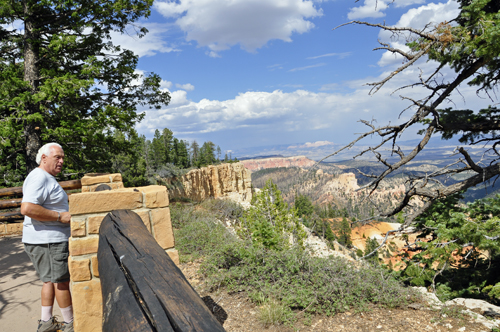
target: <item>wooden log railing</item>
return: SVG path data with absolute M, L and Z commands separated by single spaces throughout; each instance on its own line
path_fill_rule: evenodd
M 157 243 L 137 214 L 127 210 L 114 210 L 104 218 L 100 228 L 98 251 L 98 267 L 101 284 L 103 309 L 103 332 L 120 331 L 149 331 L 153 332 L 166 331 L 185 332 L 189 331 L 220 332 L 225 331 L 181 272 L 166 253 Z
M 0 222 L 14 222 L 22 220 L 24 217 L 18 209 L 21 205 L 22 198 L 14 198 L 12 199 L 0 200 L 0 210 L 11 209 L 17 209 L 14 211 L 4 212 L 0 213 Z M 22 196 L 22 187 L 13 187 L 11 188 L 6 188 L 0 189 L 0 197 L 15 197 Z M 82 187 L 81 180 L 72 180 L 68 181 L 64 181 L 58 182 L 64 190 L 68 190 L 79 189 Z

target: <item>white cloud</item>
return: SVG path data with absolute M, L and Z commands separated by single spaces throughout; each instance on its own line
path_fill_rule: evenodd
M 130 50 L 140 57 L 147 56 L 152 56 L 159 53 L 165 53 L 179 51 L 175 46 L 169 45 L 163 38 L 165 33 L 169 28 L 168 24 L 148 23 L 139 23 L 139 25 L 146 27 L 149 32 L 144 37 L 140 38 L 137 36 L 137 32 L 134 27 L 129 27 L 126 33 L 121 34 L 121 33 L 115 31 L 111 32 L 111 37 L 114 44 L 119 45 L 124 49 Z
M 416 4 L 420 4 L 425 3 L 425 0 L 365 0 L 362 6 L 355 7 L 351 8 L 348 14 L 348 18 L 351 20 L 355 20 L 365 18 L 377 18 L 384 17 L 387 15 L 383 12 L 392 5 L 396 7 L 405 7 Z
M 174 19 L 176 24 L 186 35 L 187 41 L 196 41 L 200 47 L 209 47 L 208 54 L 213 57 L 218 56 L 218 52 L 228 49 L 238 44 L 245 50 L 252 52 L 263 46 L 271 40 L 282 40 L 290 43 L 292 34 L 297 33 L 305 33 L 315 26 L 309 19 L 323 15 L 321 9 L 316 9 L 312 0 L 282 0 L 278 1 L 260 0 L 180 0 L 178 1 L 156 1 L 154 6 L 164 17 Z
M 433 3 L 408 10 L 399 20 L 394 26 L 401 27 L 412 27 L 416 29 L 424 29 L 427 25 L 429 29 L 433 29 L 439 22 L 450 21 L 458 16 L 459 12 L 459 7 L 457 2 L 453 0 L 449 0 L 445 3 Z M 405 44 L 405 38 L 409 36 L 403 34 L 398 38 L 388 31 L 381 30 L 379 34 L 379 38 L 382 42 L 389 43 L 392 47 L 401 49 L 406 52 L 410 50 Z M 385 51 L 378 63 L 380 67 L 391 65 L 401 65 L 403 57 L 400 55 Z
M 171 97 L 171 101 L 170 101 L 169 105 L 173 106 L 177 106 L 177 107 L 189 104 L 189 102 L 187 99 L 187 92 L 183 90 L 177 90 L 170 93 Z
M 156 128 L 169 127 L 177 137 L 190 137 L 236 129 L 239 134 L 245 131 L 246 136 L 259 134 L 259 138 L 289 135 L 290 140 L 307 132 L 313 133 L 323 130 L 324 135 L 330 135 L 333 139 L 345 142 L 354 138 L 354 133 L 368 129 L 357 122 L 361 119 L 367 120 L 376 119 L 375 125 L 384 125 L 388 123 L 400 123 L 408 119 L 412 113 L 411 109 L 401 114 L 402 110 L 409 106 L 409 102 L 400 98 L 399 94 L 418 99 L 427 91 L 420 87 L 399 91 L 398 94 L 390 95 L 394 90 L 411 82 L 418 78 L 419 68 L 411 67 L 384 85 L 379 92 L 372 96 L 368 95 L 369 88 L 365 83 L 379 80 L 389 73 L 384 71 L 379 77 L 365 78 L 361 80 L 342 82 L 343 90 L 318 93 L 299 89 L 290 93 L 277 90 L 271 92 L 257 91 L 241 93 L 231 99 L 223 100 L 203 99 L 197 102 L 188 99 L 188 92 L 182 90 L 172 91 L 172 100 L 169 106 L 160 110 L 146 110 L 146 117 L 137 127 L 139 131 L 151 135 Z M 488 106 L 489 100 L 477 98 L 474 88 L 463 84 L 450 98 L 453 102 L 442 103 L 442 107 L 478 109 Z M 327 143 L 307 143 L 312 147 Z M 341 92 L 348 89 L 352 92 Z
M 396 24 L 396 26 L 410 26 L 419 29 L 424 28 L 426 24 L 431 23 L 437 24 L 444 21 L 450 21 L 458 16 L 459 12 L 459 4 L 454 0 L 449 0 L 445 3 L 433 3 L 415 8 L 410 9 L 407 13 L 403 14 L 400 19 Z
M 188 83 L 186 84 L 176 84 L 176 87 L 183 90 L 188 91 L 193 91 L 195 88 L 192 84 Z
M 290 69 L 289 72 L 292 72 L 305 70 L 318 67 L 324 66 L 327 64 L 325 63 L 320 63 L 318 64 L 317 64 L 301 67 Z
M 352 8 L 348 14 L 348 19 L 353 20 L 364 18 L 376 18 L 383 17 L 387 14 L 383 13 L 383 12 L 388 6 L 385 0 L 365 0 L 363 5 L 359 7 Z
M 318 141 L 314 142 L 307 142 L 301 145 L 295 146 L 290 146 L 286 148 L 288 149 L 307 148 L 311 148 L 325 146 L 334 145 L 334 143 L 333 142 L 325 141 Z
M 346 58 L 352 54 L 352 52 L 344 52 L 342 53 L 330 53 L 317 56 L 309 57 L 306 59 L 316 59 L 324 57 L 327 57 L 336 56 L 340 59 Z
M 309 130 L 315 130 L 329 128 L 349 117 L 353 117 L 353 123 L 355 123 L 359 114 L 359 110 L 369 107 L 373 110 L 373 99 L 377 99 L 377 107 L 382 107 L 397 98 L 368 97 L 366 87 L 352 94 L 346 95 L 330 93 L 318 93 L 302 90 L 298 90 L 288 93 L 278 90 L 271 92 L 251 92 L 241 93 L 233 99 L 223 101 L 203 99 L 198 102 L 190 101 L 186 103 L 184 90 L 172 92 L 172 102 L 167 108 L 160 110 L 147 110 L 145 119 L 138 125 L 138 129 L 153 131 L 163 124 L 181 136 L 196 133 L 205 133 L 238 128 L 273 128 L 286 131 Z

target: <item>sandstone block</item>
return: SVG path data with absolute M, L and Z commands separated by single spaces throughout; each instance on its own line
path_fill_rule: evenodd
M 88 217 L 88 230 L 89 234 L 97 234 L 99 233 L 99 229 L 103 219 L 104 219 L 105 215 L 101 215 L 103 216 L 96 216 Z
M 71 218 L 71 236 L 74 237 L 81 237 L 86 236 L 86 226 L 85 219 Z
M 5 234 L 6 232 L 6 224 L 1 223 L 0 226 L 0 234 Z
M 71 256 L 69 259 L 69 268 L 71 279 L 71 281 L 75 282 L 80 281 L 86 281 L 91 280 L 90 265 L 90 259 L 74 260 Z
M 119 173 L 109 174 L 111 182 L 120 182 L 124 181 L 122 179 L 122 175 Z
M 90 192 L 90 187 L 88 186 L 82 186 L 81 191 L 83 193 Z
M 170 250 L 166 250 L 166 252 L 172 260 L 176 265 L 179 265 L 179 255 L 177 250 L 175 249 L 168 249 Z
M 6 224 L 6 234 L 15 234 L 22 233 L 23 228 L 23 224 L 21 223 L 10 223 Z
M 149 210 L 135 210 L 134 212 L 138 214 L 147 228 L 150 233 L 151 233 L 151 226 L 149 214 Z
M 81 282 L 72 284 L 73 309 L 74 311 L 74 330 L 80 332 L 98 332 L 102 331 L 102 304 L 101 285 L 99 280 L 91 280 L 89 281 Z
M 99 236 L 91 236 L 93 237 L 79 238 L 69 238 L 69 251 L 71 256 L 77 256 L 87 254 L 97 253 L 98 248 L 98 244 Z
M 91 267 L 93 276 L 98 277 L 99 277 L 98 266 L 98 261 L 97 256 L 92 256 L 91 259 Z
M 152 186 L 143 187 L 137 188 L 144 193 L 144 201 L 145 207 L 150 208 L 157 208 L 166 207 L 169 205 L 169 201 L 167 189 L 165 186 L 152 185 Z
M 124 188 L 123 182 L 114 182 L 112 183 L 106 183 L 111 189 L 112 190 L 120 189 Z M 102 184 L 97 184 L 93 185 L 84 187 L 87 188 L 86 191 L 87 192 L 95 192 L 97 187 L 101 185 Z M 83 191 L 83 186 L 82 188 L 82 193 Z
M 114 191 L 103 191 L 99 192 L 74 194 L 69 196 L 69 212 L 73 215 L 91 213 L 108 212 L 117 209 L 135 209 L 142 206 L 142 193 L 131 190 L 123 189 Z
M 175 244 L 174 239 L 173 232 L 171 224 L 170 213 L 169 208 L 161 208 L 157 209 L 151 210 L 152 224 L 153 233 L 156 240 L 160 246 L 164 249 L 173 248 Z
M 94 176 L 90 176 L 86 175 L 81 179 L 81 182 L 82 186 L 87 186 L 100 183 L 109 183 L 111 182 L 109 173 L 105 175 Z

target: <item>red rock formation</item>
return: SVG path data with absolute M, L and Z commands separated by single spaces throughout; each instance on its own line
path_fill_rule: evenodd
M 278 157 L 274 158 L 256 159 L 250 159 L 242 161 L 243 165 L 252 172 L 257 171 L 262 169 L 284 167 L 312 167 L 316 162 L 307 158 L 304 156 L 296 156 L 294 157 L 284 157 L 282 158 Z

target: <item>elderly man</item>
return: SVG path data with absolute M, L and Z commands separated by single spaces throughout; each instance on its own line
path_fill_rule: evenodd
M 70 277 L 68 267 L 68 239 L 70 235 L 70 215 L 67 195 L 54 177 L 61 172 L 64 159 L 64 151 L 58 143 L 48 143 L 39 149 L 36 159 L 39 167 L 30 172 L 23 184 L 23 197 L 21 207 L 21 213 L 25 216 L 22 241 L 40 279 L 43 283 L 41 294 L 41 318 L 39 322 L 37 332 L 47 332 L 61 330 L 66 332 L 73 331 L 73 317 L 72 300 L 69 285 Z M 62 325 L 52 314 L 55 297 L 61 310 L 64 321 Z

